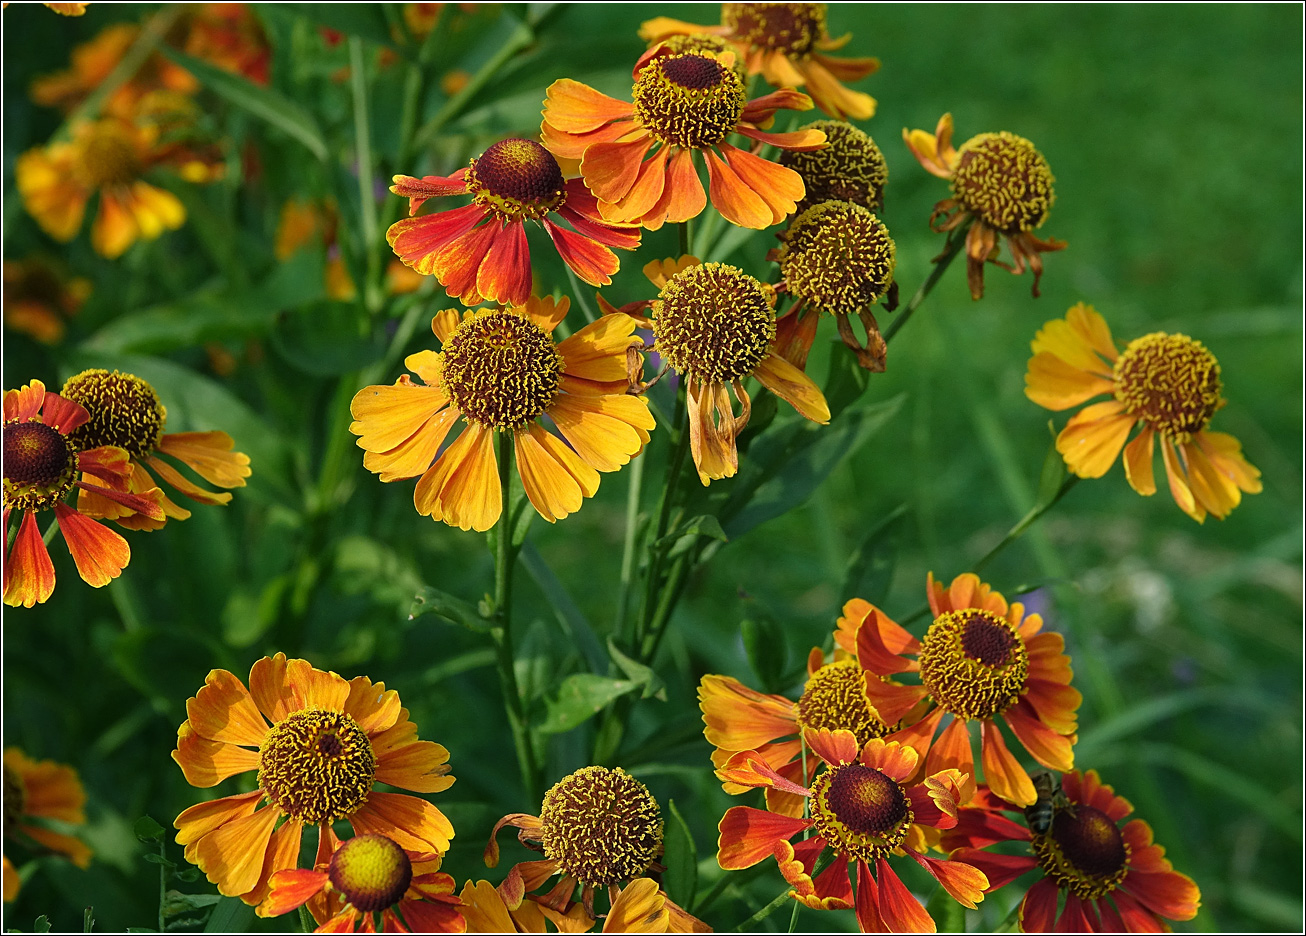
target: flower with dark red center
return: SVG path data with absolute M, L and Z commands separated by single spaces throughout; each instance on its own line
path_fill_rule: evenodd
M 1095 770 L 1065 773 L 1060 779 L 1061 795 L 1053 802 L 1051 818 L 1042 832 L 1026 827 L 1006 814 L 1019 814 L 1022 808 L 981 787 L 971 805 L 959 811 L 956 826 L 944 833 L 941 844 L 953 857 L 983 869 L 989 880 L 989 891 L 999 888 L 1032 870 L 1041 870 L 1042 877 L 1030 887 L 1018 910 L 1023 932 L 1159 932 L 1169 928 L 1163 922 L 1192 920 L 1200 905 L 1200 892 L 1191 878 L 1174 870 L 1162 847 L 1155 844 L 1149 823 L 1134 818 L 1121 827 L 1120 822 L 1134 810 L 1131 804 L 1102 782 Z M 1029 842 L 1031 855 L 998 854 L 982 850 L 1002 842 Z M 1064 905 L 1059 911 L 1060 894 L 1065 893 Z
M 162 493 L 156 486 L 143 487 L 135 494 L 128 489 L 133 470 L 128 451 L 111 444 L 78 447 L 70 436 L 90 419 L 86 410 L 76 402 L 45 390 L 43 383 L 34 380 L 20 390 L 6 391 L 4 398 L 3 453 L 3 517 L 6 534 L 12 510 L 22 511 L 22 520 L 11 549 L 6 553 L 3 574 L 3 600 L 6 605 L 30 607 L 48 600 L 55 587 L 55 571 L 36 519 L 36 513 L 52 509 L 82 579 L 99 588 L 118 576 L 130 560 L 130 550 L 125 540 L 64 501 L 74 488 L 93 495 L 127 514 L 134 512 L 153 520 L 163 520 Z
M 1032 294 L 1037 298 L 1042 268 L 1040 253 L 1065 249 L 1067 243 L 1051 238 L 1042 241 L 1032 233 L 1045 222 L 1054 199 L 1053 176 L 1045 158 L 1029 140 L 1008 132 L 986 133 L 973 137 L 958 149 L 952 146 L 952 115 L 944 114 L 933 136 L 924 130 L 903 130 L 904 141 L 925 170 L 951 181 L 953 197 L 937 202 L 929 223 L 935 232 L 951 232 L 969 223 L 965 244 L 968 281 L 973 300 L 982 298 L 984 264 L 990 261 L 1018 275 L 1031 268 L 1034 276 Z M 1013 258 L 1011 266 L 999 260 L 999 237 L 1004 238 Z
M 57 265 L 41 257 L 35 256 L 19 261 L 3 260 L 3 314 L 5 327 L 28 334 L 38 341 L 48 344 L 56 343 L 63 337 L 66 320 L 76 314 L 91 292 L 91 281 L 81 277 L 70 277 Z
M 419 273 L 435 276 L 450 295 L 471 306 L 487 300 L 516 305 L 524 304 L 531 294 L 531 268 L 525 221 L 542 223 L 563 260 L 582 280 L 593 285 L 607 285 L 620 264 L 611 247 L 630 250 L 639 246 L 641 233 L 634 225 L 604 220 L 595 198 L 580 179 L 565 180 L 555 157 L 539 143 L 524 139 L 506 139 L 494 144 L 466 167 L 446 177 L 396 175 L 390 191 L 410 199 L 410 216 L 429 198 L 471 194 L 471 205 L 433 215 L 405 218 L 390 226 L 386 237 L 400 260 Z M 565 220 L 573 230 L 558 225 Z
M 636 224 L 652 230 L 699 216 L 708 203 L 692 155 L 701 151 L 708 167 L 711 201 L 724 217 L 739 226 L 760 229 L 782 221 L 805 195 L 802 180 L 796 172 L 725 142 L 733 132 L 784 149 L 812 149 L 824 146 L 824 134 L 814 129 L 772 134 L 761 130 L 779 109 L 809 110 L 811 99 L 789 88 L 747 102 L 742 79 L 734 69 L 735 53 L 717 54 L 706 50 L 679 52 L 658 44 L 637 62 L 631 104 L 614 99 L 569 78 L 556 81 L 548 89 L 541 132 L 544 145 L 559 158 L 580 159 L 583 181 L 598 199 L 598 209 L 608 221 Z
M 1056 440 L 1069 470 L 1079 477 L 1102 477 L 1123 450 L 1126 478 L 1135 491 L 1147 497 L 1155 493 L 1154 448 L 1157 436 L 1172 496 L 1183 511 L 1201 523 L 1208 513 L 1223 520 L 1240 502 L 1242 493 L 1261 492 L 1260 472 L 1243 457 L 1240 444 L 1233 436 L 1208 430 L 1213 415 L 1225 405 L 1218 361 L 1202 343 L 1186 335 L 1155 332 L 1134 340 L 1121 352 L 1116 348 L 1106 321 L 1091 307 L 1081 303 L 1070 309 L 1064 320 L 1048 321 L 1036 335 L 1026 377 L 1026 396 L 1040 405 L 1057 412 L 1083 403 L 1096 396 L 1109 393 L 1113 399 L 1089 405 L 1071 418 Z M 1126 440 L 1135 426 L 1142 427 L 1138 435 L 1126 446 Z
M 790 895 L 813 909 L 855 909 L 863 932 L 934 932 L 934 920 L 902 883 L 889 862 L 889 855 L 908 855 L 936 878 L 950 897 L 973 909 L 990 884 L 982 872 L 967 863 L 926 857 L 931 838 L 956 824 L 958 808 L 968 802 L 976 789 L 971 776 L 952 767 L 933 772 L 914 785 L 910 779 L 918 773 L 918 754 L 910 747 L 875 737 L 861 746 L 851 731 L 821 729 L 802 732 L 809 750 L 826 766 L 808 789 L 778 774 L 756 750 L 735 754 L 716 770 L 718 778 L 748 788 L 776 789 L 806 799 L 810 818 L 783 815 L 749 807 L 731 807 L 720 822 L 718 864 L 727 871 L 750 867 L 773 855 L 793 890 Z M 828 846 L 835 859 L 814 879 L 816 866 Z M 793 845 L 793 837 L 809 829 L 813 834 Z M 855 866 L 856 893 L 849 876 L 849 862 Z
M 773 87 L 805 87 L 818 108 L 836 118 L 869 119 L 875 112 L 876 102 L 870 95 L 847 88 L 842 82 L 861 80 L 878 69 L 880 62 L 873 57 L 841 58 L 824 54 L 842 48 L 852 36 L 830 39 L 827 26 L 828 4 L 779 2 L 775 3 L 723 3 L 719 26 L 704 26 L 659 16 L 642 24 L 639 36 L 649 43 L 668 43 L 680 35 L 705 34 L 724 37 L 741 56 L 748 75 L 761 74 Z
M 1043 631 L 1039 614 L 1025 615 L 1021 603 L 1010 603 L 971 573 L 960 575 L 946 588 L 929 576 L 926 588 L 934 619 L 922 640 L 916 639 L 871 603 L 856 598 L 845 605 L 835 642 L 854 655 L 865 670 L 881 679 L 867 679 L 867 694 L 887 723 L 913 712 L 920 718 L 887 737 L 915 748 L 927 773 L 950 767 L 973 774 L 969 723 L 980 722 L 982 762 L 987 785 L 1012 803 L 1033 804 L 1037 797 L 1030 777 L 1008 749 L 997 723 L 1001 719 L 1037 762 L 1060 772 L 1072 769 L 1080 693 L 1070 686 L 1072 674 L 1061 635 Z M 919 673 L 920 685 L 903 685 L 886 679 L 902 673 Z M 952 718 L 938 739 L 934 738 L 945 714 Z

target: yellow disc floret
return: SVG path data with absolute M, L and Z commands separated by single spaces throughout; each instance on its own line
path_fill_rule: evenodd
M 645 786 L 619 768 L 586 767 L 561 780 L 546 793 L 540 815 L 544 853 L 548 859 L 558 862 L 563 872 L 590 886 L 604 887 L 633 878 L 643 873 L 661 852 L 663 824 L 657 802 Z
M 1031 843 L 1034 853 L 1046 875 L 1059 889 L 1067 891 L 1084 900 L 1096 900 L 1114 890 L 1126 877 L 1131 850 L 1117 825 L 1107 814 L 1096 808 L 1081 804 L 1069 808 L 1057 810 L 1048 834 L 1033 834 Z
M 836 120 L 818 120 L 805 125 L 801 130 L 819 130 L 825 133 L 827 146 L 821 149 L 806 151 L 781 151 L 778 162 L 795 171 L 803 178 L 806 194 L 798 208 L 799 212 L 812 205 L 828 200 L 852 202 L 878 212 L 883 208 L 884 189 L 888 178 L 888 169 L 882 152 L 870 136 L 850 123 Z
M 784 241 L 777 258 L 790 293 L 809 302 L 812 307 L 832 314 L 849 315 L 861 312 L 884 296 L 892 285 L 896 262 L 896 246 L 884 224 L 868 208 L 848 202 L 826 201 L 812 206 L 797 217 L 780 237 Z
M 376 770 L 376 758 L 369 737 L 352 717 L 346 713 L 317 709 L 304 709 L 290 714 L 271 728 L 261 746 L 258 784 L 271 803 L 293 818 L 308 824 L 330 823 L 349 816 L 365 803 L 372 789 Z
M 656 346 L 658 351 L 679 373 L 717 381 L 733 381 L 751 373 L 767 354 L 776 336 L 775 318 L 768 287 L 735 267 L 714 262 L 688 267 L 667 281 L 653 305 Z
M 388 837 L 378 834 L 365 834 L 345 841 L 332 855 L 328 871 L 331 885 L 356 909 L 369 914 L 387 909 L 397 903 L 405 895 L 413 876 L 412 864 L 408 856 L 401 847 Z
M 753 47 L 778 51 L 789 57 L 804 57 L 810 54 L 816 42 L 827 36 L 827 5 L 812 3 L 724 3 L 722 7 L 722 24 L 730 29 L 732 37 Z
M 929 628 L 922 642 L 920 665 L 922 682 L 939 705 L 955 716 L 966 719 L 988 719 L 1015 705 L 1026 688 L 1029 666 L 1029 656 L 1023 640 L 1008 621 L 986 610 L 970 608 L 940 615 Z
M 722 142 L 735 128 L 742 114 L 746 101 L 743 83 L 737 73 L 711 56 L 688 53 L 653 58 L 640 72 L 632 92 L 636 112 L 646 129 L 660 142 L 687 148 L 703 149 Z
M 38 511 L 52 508 L 71 491 L 75 483 L 78 466 L 77 456 L 64 436 L 38 419 L 24 420 L 12 419 L 3 426 L 3 480 L 4 506 L 7 510 Z
M 75 180 L 87 188 L 93 190 L 130 183 L 138 178 L 142 169 L 135 139 L 129 126 L 116 120 L 105 119 L 87 128 L 76 140 L 72 165 L 72 173 Z
M 1116 398 L 1125 405 L 1130 414 L 1140 418 L 1167 438 L 1184 443 L 1195 433 L 1205 429 L 1214 413 L 1224 405 L 1219 364 L 1215 358 L 1200 342 L 1181 334 L 1167 334 L 1157 332 L 1133 340 L 1115 363 Z
M 959 203 L 993 229 L 1009 235 L 1032 231 L 1043 224 L 1054 201 L 1053 176 L 1046 160 L 1028 139 L 1004 131 L 978 135 L 965 143 L 959 150 L 959 160 L 952 179 L 952 190 Z
M 908 799 L 899 784 L 879 770 L 859 763 L 830 767 L 815 779 L 812 790 L 812 818 L 815 831 L 833 847 L 836 853 L 845 853 L 853 858 L 873 863 L 903 843 L 914 819 Z
M 872 739 L 884 736 L 890 729 L 880 719 L 878 713 L 867 697 L 865 690 L 865 673 L 855 660 L 841 660 L 824 665 L 809 677 L 802 695 L 797 704 L 798 710 L 796 720 L 800 730 L 843 729 L 851 731 L 856 736 L 859 749 Z
M 550 335 L 534 321 L 513 310 L 499 310 L 473 316 L 463 321 L 450 336 L 443 349 L 443 377 L 452 401 L 467 419 L 497 430 L 518 429 L 542 415 L 552 403 L 558 390 L 563 361 Z
M 497 214 L 501 220 L 516 221 L 528 218 L 538 220 L 562 206 L 566 199 L 563 174 L 554 156 L 538 143 L 524 139 L 507 139 L 494 144 L 479 157 L 472 160 L 466 176 L 466 183 L 476 203 Z
M 141 378 L 115 370 L 91 369 L 75 375 L 64 384 L 61 395 L 82 405 L 88 411 L 88 421 L 70 433 L 69 438 L 75 448 L 80 451 L 106 445 L 123 447 L 133 458 L 142 459 L 153 453 L 166 425 L 166 411 L 153 387 Z

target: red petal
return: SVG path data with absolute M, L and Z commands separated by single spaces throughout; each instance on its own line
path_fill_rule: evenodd
M 61 503 L 54 506 L 60 529 L 68 546 L 81 577 L 93 587 L 102 587 L 118 576 L 130 560 L 130 550 L 124 538 L 68 506 Z
M 458 209 L 418 218 L 403 219 L 390 226 L 387 232 L 387 240 L 398 257 L 407 265 L 419 273 L 430 275 L 433 271 L 433 265 L 441 249 L 465 234 L 488 216 L 484 207 L 473 204 Z
M 978 849 L 962 848 L 951 851 L 950 860 L 961 862 L 976 868 L 983 872 L 988 882 L 987 890 L 991 892 L 1002 887 L 1038 866 L 1037 858 L 1027 855 L 1009 855 L 989 853 Z
M 447 295 L 461 299 L 467 305 L 475 305 L 481 300 L 475 286 L 479 268 L 500 230 L 498 222 L 493 221 L 465 233 L 442 248 L 434 259 L 431 271 L 445 288 Z
M 446 177 L 434 176 L 425 176 L 420 179 L 404 175 L 394 175 L 390 192 L 410 199 L 409 215 L 414 215 L 424 202 L 430 198 L 464 194 L 468 192 L 465 180 L 467 169 L 463 168 Z
M 1057 913 L 1058 889 L 1050 880 L 1045 878 L 1036 882 L 1030 889 L 1020 907 L 1019 913 L 1020 927 L 1023 932 L 1051 932 L 1054 927 Z
M 55 586 L 55 572 L 48 552 L 38 527 L 34 510 L 25 512 L 11 551 L 6 557 L 3 569 L 3 600 L 5 605 L 29 607 L 47 601 L 52 594 Z
M 89 414 L 84 407 L 57 394 L 46 391 L 44 398 L 41 422 L 56 429 L 62 434 L 66 435 L 89 420 Z
M 585 282 L 595 286 L 610 284 L 611 276 L 619 269 L 619 261 L 614 253 L 607 247 L 582 234 L 566 230 L 554 224 L 546 218 L 544 225 L 564 262 Z
M 880 910 L 881 916 L 892 932 L 936 932 L 936 925 L 926 910 L 901 881 L 885 859 L 880 858 L 876 869 Z
M 855 735 L 850 731 L 843 729 L 832 730 L 823 728 L 815 731 L 807 730 L 803 734 L 809 748 L 831 766 L 850 764 L 858 759 L 859 749 Z
M 857 887 L 855 907 L 855 913 L 860 929 L 868 933 L 890 932 L 880 914 L 878 888 L 866 862 L 858 859 L 857 864 Z
M 532 282 L 529 249 L 523 222 L 508 222 L 495 237 L 479 267 L 476 280 L 476 291 L 487 299 L 513 305 L 523 305 L 530 296 Z
M 791 838 L 811 825 L 810 821 L 783 816 L 750 807 L 741 806 L 728 809 L 720 823 L 718 864 L 725 870 L 735 870 L 750 867 L 773 855 L 776 843 Z

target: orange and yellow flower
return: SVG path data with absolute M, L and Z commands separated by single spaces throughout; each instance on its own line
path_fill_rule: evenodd
M 45 232 L 58 241 L 71 241 L 80 230 L 90 197 L 99 193 L 98 209 L 91 231 L 91 244 L 98 253 L 113 260 L 138 240 L 154 240 L 166 230 L 179 229 L 185 221 L 186 211 L 177 196 L 142 180 L 146 170 L 168 164 L 193 181 L 210 181 L 217 176 L 198 163 L 192 151 L 160 143 L 158 126 L 134 124 L 118 118 L 110 117 L 74 126 L 72 140 L 29 150 L 19 157 L 15 166 L 16 184 L 26 209 Z
M 937 202 L 929 223 L 936 232 L 950 232 L 969 223 L 965 244 L 968 283 L 973 300 L 982 299 L 984 263 L 991 262 L 1019 276 L 1027 267 L 1033 271 L 1032 295 L 1038 297 L 1043 266 L 1040 253 L 1063 250 L 1067 244 L 1054 238 L 1041 240 L 1032 233 L 1046 221 L 1054 200 L 1052 173 L 1045 158 L 1029 140 L 1008 132 L 984 133 L 971 138 L 958 149 L 951 144 L 953 125 L 951 114 L 943 114 L 933 135 L 924 130 L 903 130 L 904 142 L 928 172 L 951 181 L 953 197 Z M 999 237 L 1005 238 L 1013 262 L 1009 265 L 999 259 Z
M 1072 770 L 1080 692 L 1070 686 L 1072 674 L 1062 635 L 1044 631 L 1040 614 L 1025 615 L 1022 603 L 1009 603 L 972 573 L 961 574 L 946 588 L 929 575 L 927 586 L 928 601 L 935 618 L 922 641 L 915 638 L 868 601 L 853 599 L 844 606 L 836 641 L 848 651 L 855 652 L 864 670 L 881 677 L 918 672 L 922 683 L 908 686 L 868 678 L 866 693 L 886 722 L 893 723 L 926 701 L 934 706 L 916 722 L 888 737 L 916 748 L 927 774 L 950 767 L 971 775 L 974 771 L 969 723 L 978 720 L 981 728 L 981 759 L 988 787 L 1011 802 L 1029 806 L 1037 798 L 1029 776 L 1006 745 L 997 722 L 1000 717 L 1033 759 L 1058 772 Z M 938 739 L 933 738 L 945 714 L 953 717 Z
M 7 535 L 11 511 L 22 511 L 22 520 L 11 548 L 6 552 L 3 573 L 3 601 L 6 605 L 30 607 L 48 600 L 55 588 L 55 571 L 35 516 L 38 512 L 52 509 L 81 578 L 94 587 L 102 587 L 118 576 L 130 560 L 130 549 L 123 538 L 63 501 L 74 488 L 96 494 L 106 501 L 153 519 L 163 519 L 162 492 L 155 487 L 137 494 L 128 492 L 132 469 L 127 451 L 111 446 L 78 450 L 69 436 L 90 419 L 83 406 L 46 390 L 42 382 L 34 380 L 21 389 L 5 391 L 3 407 L 3 525 Z M 85 480 L 89 475 L 102 485 Z
M 5 326 L 47 344 L 57 343 L 63 337 L 66 319 L 76 314 L 91 292 L 91 282 L 83 277 L 69 277 L 53 263 L 38 255 L 19 261 L 4 260 L 3 265 L 3 313 Z
M 595 922 L 585 918 L 583 905 L 575 902 L 568 913 L 562 914 L 547 907 L 552 913 L 546 916 L 545 905 L 532 895 L 525 895 L 523 875 L 517 868 L 497 889 L 488 881 L 466 882 L 461 894 L 463 915 L 470 933 L 548 932 L 547 923 L 553 922 L 557 932 L 588 931 Z M 637 878 L 623 888 L 613 885 L 616 895 L 603 921 L 602 933 L 646 932 L 651 933 L 711 931 L 704 925 L 696 929 L 675 929 L 683 920 L 672 914 L 669 898 L 651 878 Z
M 625 316 L 603 316 L 556 345 L 551 335 L 569 307 L 569 299 L 531 298 L 524 306 L 464 312 L 444 310 L 432 319 L 432 330 L 443 345 L 440 352 L 425 350 L 409 356 L 404 364 L 423 381 L 417 385 L 405 374 L 392 386 L 366 386 L 353 398 L 351 431 L 364 451 L 364 466 L 386 482 L 420 476 L 413 499 L 418 512 L 462 529 L 487 530 L 498 521 L 503 508 L 494 437 L 498 435 L 499 459 L 511 457 L 510 444 L 526 494 L 540 515 L 551 522 L 571 514 L 599 489 L 599 472 L 616 471 L 641 451 L 655 425 L 645 400 L 628 394 L 627 354 L 642 343 L 633 333 L 637 323 Z M 465 419 L 466 429 L 440 454 L 441 445 L 459 418 Z M 546 416 L 559 431 L 561 439 L 539 422 Z
M 235 451 L 232 436 L 222 431 L 165 433 L 167 412 L 153 386 L 135 375 L 92 368 L 67 379 L 60 393 L 85 409 L 89 419 L 69 434 L 69 442 L 79 450 L 110 446 L 121 448 L 130 456 L 130 492 L 141 493 L 158 488 L 150 468 L 172 488 L 202 504 L 228 504 L 233 496 L 228 492 L 215 493 L 191 482 L 160 455 L 165 454 L 183 463 L 203 479 L 222 488 L 243 487 L 251 473 L 249 456 Z M 87 516 L 110 519 L 129 529 L 152 530 L 162 528 L 168 518 L 182 520 L 192 515 L 165 495 L 160 496 L 163 516 L 153 517 L 127 511 L 98 492 L 84 488 L 79 492 L 78 509 Z
M 339 846 L 332 823 L 347 820 L 356 835 L 383 834 L 402 848 L 423 855 L 443 856 L 455 831 L 441 810 L 420 797 L 374 790 L 376 782 L 421 793 L 441 792 L 453 783 L 445 747 L 417 739 L 417 730 L 395 691 L 362 676 L 349 680 L 280 654 L 257 661 L 250 670 L 249 689 L 228 670 L 213 669 L 197 694 L 187 702 L 187 720 L 180 725 L 174 758 L 190 785 L 207 789 L 242 773 L 257 771 L 257 789 L 199 804 L 182 812 L 174 822 L 186 859 L 199 867 L 224 895 L 240 897 L 246 904 L 259 905 L 269 896 L 274 873 L 296 868 L 304 826 L 319 826 L 318 864 L 326 864 Z
M 734 476 L 738 468 L 737 436 L 748 423 L 752 402 L 741 381 L 751 375 L 808 419 L 824 424 L 830 420 L 829 408 L 820 390 L 807 375 L 783 358 L 777 349 L 774 290 L 735 267 L 717 263 L 703 263 L 688 254 L 677 260 L 652 261 L 643 268 L 648 279 L 661 290 L 657 299 L 630 303 L 618 310 L 599 297 L 606 316 L 628 317 L 654 332 L 654 347 L 667 367 L 673 368 L 686 382 L 691 452 L 701 483 Z M 729 395 L 730 387 L 742 409 L 736 417 Z M 645 317 L 643 311 L 652 308 L 652 319 Z
M 1021 812 L 1021 808 L 981 789 L 971 808 L 961 809 L 956 827 L 943 835 L 943 846 L 951 851 L 951 857 L 979 867 L 988 877 L 991 891 L 1037 868 L 1043 872 L 1019 904 L 1019 923 L 1023 932 L 1168 932 L 1166 921 L 1193 920 L 1200 905 L 1200 891 L 1191 878 L 1174 870 L 1162 847 L 1155 844 L 1150 824 L 1133 818 L 1121 828 L 1119 824 L 1134 809 L 1092 770 L 1081 775 L 1077 770 L 1060 777 L 1061 796 L 1041 833 L 1011 820 L 1003 812 Z M 1032 855 L 995 854 L 982 850 L 1000 842 L 1028 842 Z M 1065 892 L 1064 906 L 1058 911 L 1059 897 Z
M 654 231 L 666 223 L 684 222 L 701 214 L 708 203 L 692 155 L 700 151 L 707 164 L 711 202 L 726 219 L 739 226 L 761 229 L 782 221 L 805 195 L 802 178 L 796 172 L 726 142 L 732 132 L 786 150 L 816 149 L 826 144 L 824 132 L 812 129 L 783 133 L 763 132 L 779 109 L 808 110 L 812 105 L 809 96 L 787 88 L 747 102 L 742 80 L 733 68 L 733 53 L 690 52 L 673 54 L 660 45 L 644 55 L 636 66 L 631 104 L 612 98 L 569 78 L 554 82 L 547 91 L 541 131 L 544 144 L 556 157 L 579 159 L 585 184 L 598 199 L 598 209 L 608 222 L 633 223 Z
M 75 769 L 49 760 L 35 761 L 16 748 L 8 748 L 4 754 L 4 836 L 29 840 L 41 849 L 66 856 L 80 868 L 88 867 L 92 857 L 92 850 L 76 837 L 49 829 L 41 820 L 51 820 L 70 825 L 83 825 L 86 820 L 84 809 L 86 794 Z M 22 880 L 7 855 L 3 857 L 3 900 L 7 903 L 16 899 Z
M 601 216 L 596 200 L 580 179 L 565 180 L 556 158 L 539 143 L 523 139 L 506 139 L 491 146 L 468 166 L 447 177 L 395 175 L 391 191 L 410 200 L 411 216 L 430 198 L 471 194 L 472 204 L 432 215 L 404 218 L 390 226 L 386 237 L 398 257 L 417 272 L 435 276 L 449 294 L 470 306 L 486 300 L 522 306 L 531 295 L 532 275 L 525 221 L 541 222 L 562 259 L 584 281 L 592 285 L 607 285 L 620 264 L 611 248 L 632 250 L 639 246 L 641 232 L 630 224 L 615 224 Z M 572 231 L 559 225 L 560 219 L 571 226 Z
M 926 857 L 933 832 L 955 826 L 958 810 L 976 791 L 971 775 L 953 768 L 935 770 L 916 784 L 910 782 L 918 772 L 918 753 L 910 746 L 874 738 L 861 747 L 851 730 L 805 730 L 806 745 L 826 765 L 810 789 L 780 776 L 755 750 L 737 753 L 716 771 L 718 777 L 745 787 L 777 789 L 806 799 L 810 817 L 789 816 L 744 806 L 730 807 L 720 823 L 718 863 L 726 871 L 751 867 L 774 855 L 795 899 L 814 909 L 854 909 L 863 932 L 934 932 L 935 924 L 927 911 L 908 890 L 889 863 L 889 854 L 904 854 L 923 866 L 953 899 L 974 909 L 989 884 L 982 871 L 963 862 Z M 819 876 L 812 878 L 820 856 L 829 847 L 835 859 Z M 790 840 L 809 829 L 813 834 L 793 845 Z M 849 876 L 849 863 L 855 863 L 856 893 Z
M 1105 393 L 1113 398 L 1089 405 L 1072 417 L 1055 442 L 1069 470 L 1079 477 L 1094 478 L 1105 475 L 1122 451 L 1127 482 L 1142 496 L 1156 493 L 1153 465 L 1157 436 L 1172 497 L 1183 511 L 1200 523 L 1209 514 L 1223 520 L 1240 502 L 1242 494 L 1261 492 L 1260 472 L 1244 458 L 1237 438 L 1206 429 L 1215 413 L 1225 405 L 1218 361 L 1201 343 L 1184 334 L 1150 333 L 1131 342 L 1118 352 L 1105 319 L 1090 306 L 1080 303 L 1070 309 L 1064 320 L 1048 321 L 1036 335 L 1025 380 L 1027 397 L 1054 412 L 1076 406 Z M 1131 443 L 1125 442 L 1135 425 L 1143 427 Z
M 272 49 L 253 5 L 246 3 L 206 3 L 195 5 L 186 21 L 186 34 L 181 46 L 183 51 L 232 73 L 239 74 L 260 85 L 268 84 Z
M 709 34 L 724 37 L 737 48 L 749 75 L 761 74 L 774 87 L 805 87 L 818 108 L 839 119 L 867 120 L 875 114 L 876 102 L 870 95 L 847 88 L 842 82 L 858 81 L 879 69 L 880 62 L 874 57 L 842 58 L 824 54 L 842 48 L 851 38 L 851 33 L 831 40 L 827 25 L 828 4 L 783 2 L 779 3 L 722 3 L 720 26 L 704 26 L 659 16 L 642 24 L 638 35 L 647 42 L 655 43 L 675 35 Z
M 275 872 L 270 879 L 270 892 L 256 912 L 265 917 L 279 916 L 306 904 L 319 925 L 315 932 L 377 932 L 375 914 L 380 914 L 382 932 L 462 933 L 467 926 L 458 908 L 460 901 L 454 894 L 455 882 L 450 875 L 437 872 L 441 856 L 409 853 L 386 835 L 364 833 L 342 842 L 312 870 L 290 869 Z

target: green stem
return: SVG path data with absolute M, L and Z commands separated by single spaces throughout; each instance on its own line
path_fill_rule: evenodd
M 301 905 L 298 909 L 298 917 L 302 932 L 307 933 L 315 932 L 316 924 L 312 919 L 305 905 Z
M 53 540 L 59 529 L 57 518 L 53 518 L 43 534 L 43 542 L 48 547 Z M 16 533 L 17 526 L 14 528 Z
M 660 582 L 661 568 L 665 547 L 658 543 L 666 535 L 674 502 L 674 495 L 690 444 L 690 430 L 687 424 L 687 394 L 683 378 L 678 394 L 674 431 L 676 435 L 675 447 L 672 452 L 657 511 L 657 519 L 650 536 L 648 568 L 645 591 L 636 630 L 636 641 L 642 644 L 646 638 L 653 617 L 654 601 Z
M 796 931 L 797 922 L 801 905 L 798 900 L 794 900 L 791 918 L 788 927 L 787 932 L 792 933 Z
M 766 866 L 760 863 L 751 867 L 735 873 L 726 872 L 694 905 L 692 912 L 696 915 L 700 916 L 733 884 L 745 884 L 762 873 Z
M 367 80 L 363 56 L 362 40 L 357 37 L 350 37 L 351 74 L 363 248 L 366 261 L 366 273 L 363 294 L 364 306 L 370 314 L 377 314 L 384 299 L 381 288 L 381 254 L 378 235 L 378 212 L 373 190 L 374 172 L 367 93 Z
M 616 610 L 616 619 L 614 627 L 615 636 L 618 641 L 622 640 L 627 614 L 627 607 L 635 570 L 635 543 L 638 531 L 639 512 L 645 463 L 646 460 L 642 454 L 634 459 L 628 472 L 629 484 L 627 500 L 619 594 Z
M 749 932 L 754 930 L 753 924 L 761 922 L 781 907 L 786 901 L 791 899 L 789 895 L 791 889 L 787 889 L 751 917 L 735 927 L 734 932 Z
M 939 281 L 963 246 L 970 223 L 968 222 L 952 232 L 946 244 L 944 253 L 935 261 L 934 267 L 929 276 L 919 288 L 907 305 L 894 319 L 882 333 L 886 344 L 901 329 Z
M 679 255 L 683 256 L 690 253 L 691 236 L 690 229 L 690 222 L 687 220 L 679 224 Z
M 1077 475 L 1069 474 L 1065 479 L 1053 497 L 1046 502 L 1031 509 L 1006 535 L 1003 540 L 972 566 L 970 571 L 977 573 L 983 569 L 1007 547 L 1021 536 L 1049 510 L 1061 500 L 1080 480 Z
M 166 899 L 166 890 L 168 867 L 166 855 L 166 836 L 160 833 L 159 844 L 159 854 L 160 858 L 159 871 L 159 899 L 158 922 L 160 934 L 165 931 L 164 903 Z

